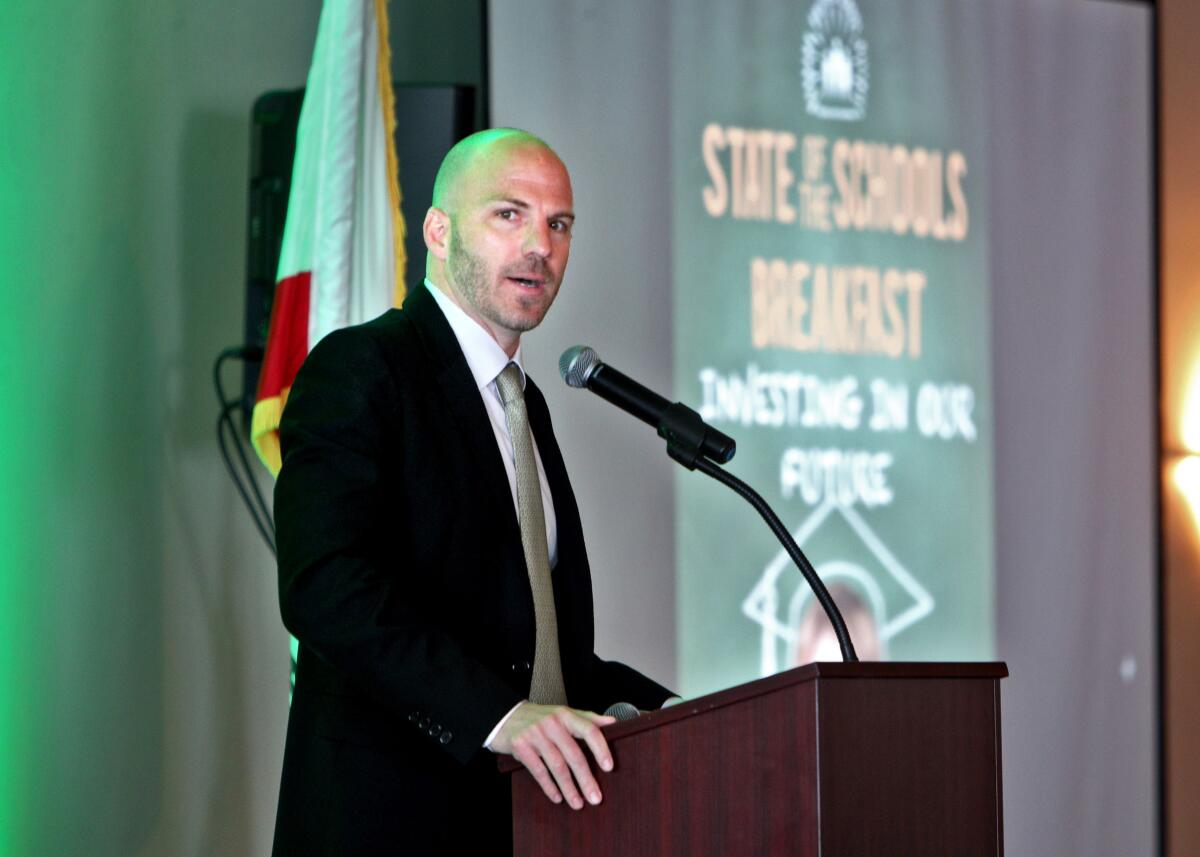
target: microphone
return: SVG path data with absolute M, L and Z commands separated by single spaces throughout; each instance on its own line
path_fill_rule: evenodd
M 729 461 L 736 453 L 736 444 L 732 438 L 704 423 L 697 412 L 680 403 L 673 403 L 601 361 L 595 351 L 588 346 L 576 345 L 564 351 L 559 360 L 560 374 L 569 386 L 577 388 L 585 387 L 613 404 L 654 427 L 667 442 L 671 457 L 693 470 L 698 457 L 704 457 L 723 464 Z
M 626 702 L 616 702 L 608 707 L 603 714 L 606 716 L 612 716 L 618 721 L 622 721 L 631 720 L 641 715 L 641 711 L 631 704 Z

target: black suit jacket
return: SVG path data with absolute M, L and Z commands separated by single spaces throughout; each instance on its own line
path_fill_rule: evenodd
M 453 332 L 430 294 L 420 287 L 403 304 L 374 321 L 330 334 L 314 348 L 295 380 L 280 427 L 283 463 L 275 494 L 282 617 L 301 645 L 287 736 L 274 849 L 276 857 L 302 855 L 450 854 L 469 847 L 477 854 L 508 854 L 511 848 L 508 783 L 497 774 L 495 757 L 481 745 L 503 715 L 528 694 L 535 639 L 533 604 L 511 491 L 483 402 Z M 554 500 L 558 532 L 558 559 L 553 576 L 564 680 L 571 707 L 600 711 L 620 699 L 648 709 L 660 706 L 670 692 L 631 669 L 594 656 L 591 581 L 578 511 L 543 397 L 530 379 L 525 388 L 529 418 Z

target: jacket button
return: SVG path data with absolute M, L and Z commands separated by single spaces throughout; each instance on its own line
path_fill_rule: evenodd
M 445 731 L 441 733 L 439 740 L 442 745 L 446 745 L 450 743 L 452 739 L 452 733 L 449 731 Z
M 441 733 L 442 729 L 440 725 L 435 723 L 429 727 L 428 732 L 429 736 L 437 737 Z
M 520 673 L 532 671 L 532 664 L 527 661 L 523 662 L 519 662 L 512 664 L 512 671 Z
M 418 717 L 418 712 L 412 712 L 408 714 L 407 719 L 410 722 L 415 722 Z
M 430 721 L 428 717 L 422 717 L 417 724 L 418 728 L 423 730 L 428 728 Z

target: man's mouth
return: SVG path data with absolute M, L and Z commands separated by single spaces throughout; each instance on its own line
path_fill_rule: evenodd
M 540 278 L 532 277 L 509 276 L 508 279 L 526 288 L 541 288 L 546 282 Z

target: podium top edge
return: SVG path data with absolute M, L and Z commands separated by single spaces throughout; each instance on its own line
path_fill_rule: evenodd
M 998 681 L 1009 675 L 1007 663 L 1001 662 L 815 662 L 679 703 L 668 708 L 645 713 L 633 719 L 615 723 L 602 729 L 606 737 L 610 741 L 741 702 L 791 686 L 812 682 L 852 680 L 884 681 L 901 679 L 912 680 Z
M 1007 664 L 1003 662 L 862 662 L 848 663 L 840 662 L 814 662 L 776 675 L 785 675 L 790 672 L 797 673 L 796 680 L 804 680 L 812 677 L 889 678 L 1003 678 L 1009 675 Z

